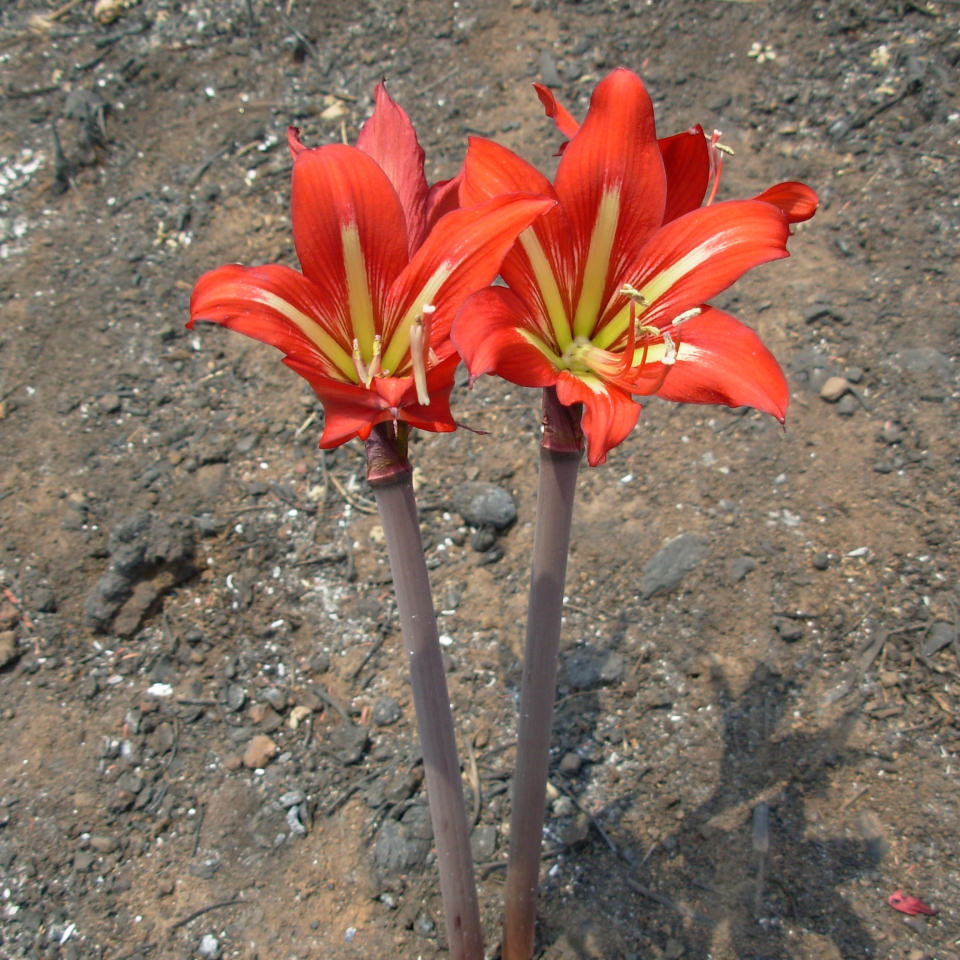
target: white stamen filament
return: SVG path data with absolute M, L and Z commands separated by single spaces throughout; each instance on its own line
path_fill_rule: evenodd
M 414 320 L 410 328 L 410 344 L 411 362 L 417 394 L 418 402 L 425 407 L 430 401 L 427 385 L 427 365 L 434 356 L 430 342 L 430 332 L 431 318 L 436 309 L 435 305 L 425 304 L 422 308 L 421 315 Z
M 667 366 L 675 364 L 677 360 L 677 347 L 669 333 L 663 331 L 662 335 L 665 346 L 665 350 L 664 355 L 661 359 L 661 363 Z

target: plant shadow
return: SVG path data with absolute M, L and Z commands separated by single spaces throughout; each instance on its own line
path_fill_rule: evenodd
M 642 815 L 649 819 L 651 806 L 642 784 L 627 792 L 620 788 L 614 805 L 593 811 L 577 796 L 582 786 L 555 773 L 553 780 L 566 786 L 594 828 L 567 860 L 575 878 L 564 887 L 547 888 L 541 900 L 543 942 L 578 942 L 581 955 L 596 956 L 582 938 L 618 938 L 605 943 L 606 956 L 640 957 L 653 947 L 684 956 L 768 960 L 793 956 L 871 957 L 877 947 L 842 891 L 842 885 L 875 869 L 883 855 L 882 845 L 870 838 L 821 837 L 808 809 L 811 800 L 825 795 L 837 771 L 857 757 L 847 743 L 858 713 L 855 705 L 813 732 L 786 730 L 780 722 L 793 699 L 791 682 L 759 662 L 740 694 L 733 694 L 728 677 L 719 671 L 712 676 L 714 700 L 721 713 L 723 752 L 715 787 L 705 801 L 686 811 L 680 806 L 676 825 L 663 830 L 652 848 L 641 852 L 631 821 Z M 560 713 L 561 753 L 571 746 L 566 736 L 604 719 L 597 695 L 578 698 L 576 727 Z M 627 923 L 598 924 L 597 917 L 621 915 Z M 627 942 L 620 942 L 632 916 L 636 935 Z M 543 957 L 566 956 L 549 948 Z M 675 812 L 651 805 L 664 816 Z

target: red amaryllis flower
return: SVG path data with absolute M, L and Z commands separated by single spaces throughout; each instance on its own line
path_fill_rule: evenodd
M 470 142 L 460 187 L 460 203 L 472 204 L 512 191 L 536 192 L 557 200 L 557 204 L 520 235 L 500 270 L 508 288 L 492 288 L 473 295 L 456 317 L 452 337 L 474 377 L 491 372 L 523 386 L 555 387 L 561 404 L 583 404 L 589 464 L 596 465 L 633 429 L 641 408 L 632 397 L 653 394 L 675 401 L 754 406 L 783 420 L 790 396 L 779 365 L 752 330 L 705 302 L 755 265 L 785 256 L 790 224 L 812 217 L 818 203 L 814 192 L 800 183 L 782 183 L 749 200 L 702 205 L 712 174 L 718 172 L 714 142 L 708 144 L 700 128 L 657 141 L 652 104 L 638 76 L 621 67 L 598 84 L 582 127 L 544 90 L 539 91 L 548 113 L 571 139 L 563 151 L 553 184 L 513 153 L 491 141 L 475 138 Z
M 467 296 L 487 286 L 496 277 L 502 258 L 518 234 L 553 202 L 542 197 L 519 196 L 488 198 L 471 209 L 456 209 L 455 184 L 439 184 L 428 190 L 423 171 L 423 153 L 407 115 L 379 85 L 374 114 L 361 130 L 357 148 L 334 144 L 306 150 L 292 127 L 287 136 L 293 157 L 292 192 L 293 239 L 303 273 L 281 265 L 253 267 L 226 265 L 202 276 L 192 292 L 190 327 L 197 321 L 214 322 L 280 348 L 286 364 L 306 379 L 322 402 L 326 414 L 321 446 L 330 449 L 356 436 L 366 439 L 374 425 L 391 420 L 442 433 L 456 428 L 448 404 L 458 357 L 448 339 L 452 318 Z

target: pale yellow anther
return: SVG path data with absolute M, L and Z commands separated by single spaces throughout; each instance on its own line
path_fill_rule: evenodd
M 373 355 L 369 365 L 368 371 L 371 379 L 379 376 L 383 373 L 381 365 L 382 337 L 378 334 L 374 336 Z
M 367 364 L 363 361 L 358 339 L 354 337 L 352 347 L 352 361 L 359 381 L 363 383 L 365 387 L 369 387 L 372 378 L 369 371 Z
M 636 321 L 634 329 L 636 340 L 646 336 L 658 338 L 666 335 L 661 332 L 660 328 L 652 325 L 642 324 Z
M 698 307 L 695 307 L 680 314 L 671 321 L 673 326 L 678 326 L 690 319 L 694 318 L 702 313 L 702 308 Z
M 620 293 L 642 308 L 647 308 L 650 304 L 642 293 L 630 284 L 624 284 L 621 288 Z

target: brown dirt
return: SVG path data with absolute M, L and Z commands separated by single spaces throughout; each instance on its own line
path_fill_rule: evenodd
M 792 241 L 792 260 L 756 271 L 720 302 L 757 327 L 788 370 L 793 393 L 786 431 L 755 413 L 650 403 L 632 437 L 581 480 L 571 562 L 540 915 L 543 957 L 952 958 L 960 957 L 959 793 L 957 243 L 959 6 L 949 0 L 812 2 L 407 2 L 347 4 L 141 0 L 102 26 L 82 1 L 38 34 L 28 26 L 41 1 L 9 0 L 0 9 L 0 445 L 0 956 L 95 957 L 426 958 L 445 955 L 432 858 L 409 866 L 377 865 L 384 828 L 424 804 L 412 712 L 385 559 L 355 446 L 319 456 L 317 404 L 271 350 L 217 330 L 184 331 L 189 291 L 198 274 L 223 262 L 291 262 L 284 127 L 296 121 L 310 144 L 355 137 L 381 75 L 418 125 L 433 179 L 455 173 L 468 132 L 492 135 L 545 167 L 558 140 L 528 85 L 543 71 L 559 70 L 559 93 L 581 116 L 594 79 L 621 62 L 645 75 L 665 134 L 698 122 L 721 129 L 737 155 L 725 169 L 724 195 L 747 196 L 782 178 L 808 181 L 824 204 Z M 490 433 L 420 438 L 413 449 L 460 738 L 476 755 L 486 851 L 478 872 L 488 942 L 497 943 L 521 636 L 534 501 L 537 401 L 533 393 L 489 380 L 457 395 L 458 417 Z M 515 495 L 520 519 L 497 543 L 500 560 L 474 551 L 449 495 L 464 477 L 499 483 Z M 670 594 L 640 598 L 643 567 L 668 539 L 684 533 L 702 536 L 707 553 Z M 115 619 L 97 584 L 127 556 L 136 591 Z M 907 918 L 885 904 L 898 887 L 939 908 L 936 918 Z M 259 773 L 240 759 L 256 734 L 269 734 L 279 754 Z M 846 375 L 853 391 L 835 404 L 818 396 L 825 376 Z M 608 657 L 604 677 L 577 674 L 588 643 Z M 393 697 L 397 721 L 376 725 L 369 711 Z M 752 43 L 771 46 L 775 60 L 750 56 Z M 563 774 L 559 760 L 574 752 L 581 768 Z

